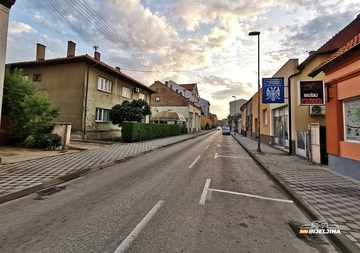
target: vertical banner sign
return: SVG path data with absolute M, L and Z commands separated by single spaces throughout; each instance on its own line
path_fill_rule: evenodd
M 308 80 L 306 81 L 299 81 L 298 89 L 299 99 L 299 103 L 300 107 L 302 105 L 306 106 L 311 105 L 323 105 L 325 104 L 325 100 L 324 95 L 325 94 L 324 89 L 324 82 L 321 80 Z
M 275 78 L 262 78 L 262 82 L 263 102 L 261 103 L 284 103 L 284 77 L 277 77 Z

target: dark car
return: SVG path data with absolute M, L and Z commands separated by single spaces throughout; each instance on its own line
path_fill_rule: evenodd
M 230 128 L 228 127 L 223 127 L 222 130 L 222 135 L 230 135 Z

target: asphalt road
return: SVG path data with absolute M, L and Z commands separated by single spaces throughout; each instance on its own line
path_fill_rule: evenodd
M 207 135 L 161 149 L 71 181 L 61 186 L 61 191 L 48 195 L 32 195 L 0 205 L 0 252 L 85 252 L 107 252 L 111 253 L 130 252 L 290 252 L 337 252 L 326 240 L 313 242 L 299 239 L 292 233 L 287 223 L 306 224 L 311 222 L 265 174 L 231 136 L 224 136 L 218 131 Z

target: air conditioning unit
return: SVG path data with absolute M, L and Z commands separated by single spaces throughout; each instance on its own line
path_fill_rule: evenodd
M 137 87 L 134 88 L 135 93 L 139 93 L 140 91 L 141 90 Z
M 325 115 L 325 106 L 313 105 L 315 106 L 309 106 L 310 110 L 310 115 Z

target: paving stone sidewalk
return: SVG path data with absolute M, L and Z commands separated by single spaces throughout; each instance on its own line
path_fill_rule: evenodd
M 43 188 L 46 183 L 56 180 L 58 178 L 69 176 L 71 174 L 81 173 L 82 171 L 94 168 L 97 166 L 101 166 L 105 167 L 111 165 L 116 161 L 129 157 L 186 140 L 206 134 L 213 131 L 200 131 L 202 132 L 192 133 L 171 137 L 141 142 L 121 144 L 116 144 L 94 149 L 90 149 L 79 153 L 66 154 L 18 162 L 10 164 L 0 165 L 0 203 L 8 201 L 15 198 L 23 196 Z
M 337 224 L 344 236 L 357 246 L 353 248 L 360 249 L 360 182 L 332 171 L 325 166 L 314 164 L 300 157 L 287 155 L 287 152 L 265 145 L 261 144 L 261 149 L 262 153 L 257 153 L 257 141 L 240 135 L 233 135 L 243 147 L 247 148 L 255 157 L 259 159 L 272 174 L 276 174 L 286 182 L 286 184 L 322 216 L 324 217 L 329 224 Z

